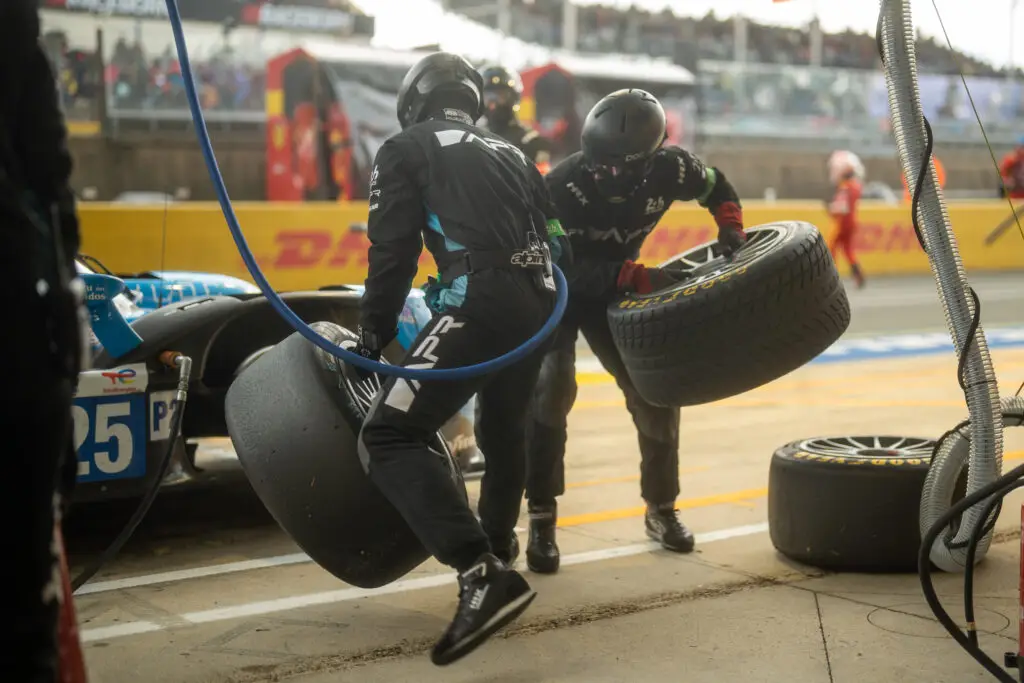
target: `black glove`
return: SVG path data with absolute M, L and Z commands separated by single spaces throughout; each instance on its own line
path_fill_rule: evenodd
M 383 341 L 380 335 L 374 332 L 364 329 L 360 326 L 357 332 L 358 340 L 352 351 L 356 354 L 373 361 L 379 361 L 382 353 Z M 360 382 L 365 380 L 375 373 L 346 362 L 345 367 L 351 381 Z
M 724 226 L 719 229 L 718 238 L 718 242 L 722 249 L 724 256 L 730 256 L 741 247 L 747 241 L 747 236 L 740 227 Z

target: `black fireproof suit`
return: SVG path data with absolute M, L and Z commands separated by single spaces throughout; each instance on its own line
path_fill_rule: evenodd
M 430 553 L 442 562 L 462 572 L 483 553 L 510 543 L 523 495 L 528 404 L 536 383 L 543 353 L 538 352 L 492 375 L 463 380 L 420 382 L 391 378 L 384 382 L 360 434 L 360 454 L 372 480 L 401 513 Z M 370 242 L 369 265 L 361 311 L 361 325 L 388 340 L 394 336 L 396 321 L 416 270 L 423 240 L 439 266 L 442 281 L 447 281 L 446 268 L 466 253 L 472 256 L 526 248 L 531 230 L 547 241 L 546 220 L 554 218 L 548 190 L 535 166 L 512 145 L 476 127 L 466 115 L 446 109 L 444 115 L 412 126 L 390 139 L 378 151 L 371 183 L 368 235 Z M 538 331 L 554 308 L 554 296 L 540 284 L 537 269 L 494 267 L 455 277 L 440 294 L 428 290 L 427 299 L 437 313 L 413 343 L 402 365 L 420 368 L 451 368 L 483 362 L 514 349 Z M 489 463 L 481 484 L 480 523 L 453 483 L 446 465 L 427 446 L 428 439 L 476 393 L 482 413 L 476 430 Z
M 567 435 L 567 417 L 576 398 L 575 345 L 580 331 L 602 365 L 615 378 L 638 431 L 641 456 L 641 494 L 651 506 L 672 503 L 679 494 L 678 467 L 679 409 L 652 406 L 641 398 L 632 385 L 612 337 L 606 315 L 607 306 L 617 296 L 617 277 L 625 261 L 637 259 L 641 246 L 673 202 L 697 200 L 713 214 L 720 225 L 728 218 L 721 215 L 722 204 L 740 206 L 736 193 L 720 170 L 707 167 L 697 156 L 672 145 L 658 151 L 643 184 L 626 201 L 614 202 L 605 199 L 598 191 L 579 151 L 554 167 L 546 177 L 560 219 L 572 246 L 575 261 L 566 271 L 570 295 L 569 306 L 544 359 L 533 414 L 526 494 L 531 503 L 546 504 L 564 493 L 564 458 Z
M 522 125 L 519 121 L 513 119 L 501 126 L 496 125 L 489 127 L 490 132 L 515 145 L 531 160 L 538 166 L 551 162 L 552 146 L 550 141 L 538 132 Z
M 80 360 L 80 337 L 74 302 L 67 288 L 78 246 L 78 228 L 69 181 L 72 165 L 53 72 L 38 41 L 40 33 L 36 2 L 24 0 L 0 1 L 0 44 L 4 45 L 0 68 L 0 234 L 0 272 L 4 279 L 4 328 L 0 338 L 0 355 L 5 361 L 4 380 L 9 392 L 0 412 L 0 432 L 4 440 L 4 475 L 0 480 L 0 515 L 6 521 L 4 539 L 6 564 L 12 576 L 2 605 L 6 628 L 0 649 L 0 679 L 30 683 L 55 683 L 58 670 L 57 631 L 60 591 L 58 558 L 53 550 L 55 522 L 63 493 L 74 483 L 76 465 L 71 440 L 71 399 Z

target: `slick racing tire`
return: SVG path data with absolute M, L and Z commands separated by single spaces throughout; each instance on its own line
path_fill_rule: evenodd
M 343 363 L 295 333 L 256 359 L 242 371 L 229 388 L 225 401 L 227 429 L 249 482 L 275 520 L 315 562 L 342 581 L 361 588 L 375 588 L 393 582 L 426 560 L 430 556 L 396 509 L 370 481 L 357 450 L 357 435 L 380 382 L 376 375 L 356 384 L 346 377 Z M 342 346 L 355 345 L 355 334 L 333 323 L 318 322 L 311 327 L 332 342 Z M 443 459 L 458 487 L 465 494 L 463 479 L 444 439 L 438 434 L 431 445 L 436 457 Z
M 786 444 L 775 452 L 770 463 L 768 494 L 768 519 L 771 542 L 781 554 L 800 563 L 832 571 L 873 572 L 915 572 L 921 539 L 919 527 L 921 494 L 935 445 L 935 440 L 906 436 L 838 436 L 807 439 Z
M 660 265 L 681 275 L 680 283 L 646 295 L 631 294 L 612 304 L 607 312 L 613 337 L 636 389 L 649 403 L 664 406 L 686 406 L 711 402 L 743 393 L 779 378 L 809 362 L 840 338 L 850 323 L 850 304 L 829 250 L 820 232 L 811 224 L 800 222 L 780 222 L 747 229 L 748 242 L 729 259 L 723 257 L 717 242 L 700 245 Z

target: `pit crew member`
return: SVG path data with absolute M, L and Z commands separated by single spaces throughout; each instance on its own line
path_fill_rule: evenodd
M 515 145 L 535 163 L 543 175 L 551 169 L 551 155 L 553 147 L 550 141 L 537 131 L 522 124 L 518 117 L 523 90 L 523 84 L 519 72 L 497 65 L 489 65 L 480 70 L 484 83 L 484 99 L 487 130 Z
M 1000 164 L 1000 174 L 1007 193 L 1010 198 L 1017 199 L 1024 198 L 1024 135 L 1018 139 L 1016 148 L 1003 157 Z
M 857 210 L 862 191 L 862 182 L 865 174 L 864 167 L 858 156 L 851 151 L 839 150 L 832 153 L 827 163 L 830 182 L 835 188 L 835 193 L 828 205 L 828 212 L 835 222 L 835 233 L 829 246 L 835 261 L 840 248 L 850 265 L 852 275 L 858 288 L 863 288 L 865 284 L 865 277 L 854 250 L 854 242 L 858 227 Z
M 406 74 L 398 96 L 398 118 L 403 130 L 386 141 L 377 153 L 370 183 L 368 274 L 361 303 L 358 353 L 375 360 L 396 334 L 396 321 L 417 269 L 417 261 L 424 243 L 439 267 L 439 276 L 428 289 L 427 298 L 436 315 L 413 343 L 402 364 L 407 367 L 450 368 L 480 363 L 515 349 L 538 331 L 552 311 L 555 297 L 544 257 L 549 229 L 557 227 L 546 186 L 535 166 L 514 146 L 473 125 L 482 113 L 482 79 L 469 63 L 457 55 L 441 52 L 426 56 Z M 459 603 L 451 625 L 432 650 L 432 662 L 443 666 L 467 654 L 524 611 L 537 594 L 510 565 L 519 553 L 514 531 L 523 496 L 528 405 L 543 357 L 539 352 L 490 376 L 421 382 L 392 378 L 385 380 L 358 437 L 359 451 L 372 481 L 392 503 L 434 558 L 458 571 Z M 476 393 L 480 403 L 479 438 L 489 464 L 482 480 L 478 522 L 442 459 L 428 448 L 429 439 Z
M 580 332 L 604 368 L 614 376 L 637 428 L 641 455 L 641 494 L 647 505 L 645 519 L 646 533 L 672 552 L 691 552 L 695 537 L 677 518 L 674 504 L 679 492 L 678 471 L 679 409 L 651 406 L 635 390 L 613 341 L 605 310 L 624 291 L 648 293 L 678 281 L 671 273 L 636 263 L 641 245 L 675 200 L 696 201 L 711 213 L 718 227 L 718 241 L 729 255 L 745 242 L 741 205 L 734 189 L 720 169 L 706 166 L 696 155 L 678 147 L 665 145 L 666 119 L 663 107 L 653 95 L 640 89 L 619 90 L 603 98 L 590 110 L 582 129 L 582 149 L 555 166 L 546 178 L 563 227 L 570 239 L 574 262 L 567 272 L 570 296 L 569 307 L 544 360 L 536 400 L 528 458 L 527 494 L 530 523 L 527 562 L 533 572 L 557 572 L 560 558 L 555 536 L 556 498 L 564 493 L 564 457 L 567 437 L 566 420 L 576 397 L 575 344 Z
M 4 379 L 16 394 L 4 402 L 0 418 L 6 473 L 0 495 L 5 532 L 9 592 L 4 601 L 5 634 L 0 652 L 4 680 L 32 683 L 54 683 L 58 680 L 83 681 L 85 674 L 58 532 L 62 510 L 69 500 L 77 466 L 72 439 L 72 395 L 84 355 L 80 295 L 75 293 L 74 257 L 79 245 L 78 224 L 70 181 L 72 162 L 53 71 L 41 44 L 37 1 L 7 0 L 0 4 L 0 34 L 5 53 L 0 65 L 0 122 L 0 272 L 4 273 L 5 328 L 0 340 L 3 358 L 8 359 Z

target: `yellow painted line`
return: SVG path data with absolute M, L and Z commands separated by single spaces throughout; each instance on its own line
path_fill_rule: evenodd
M 962 407 L 967 410 L 963 401 L 909 400 L 880 401 L 876 400 L 837 399 L 825 397 L 816 400 L 808 399 L 797 399 L 789 400 L 781 399 L 731 398 L 707 404 L 683 408 L 689 410 L 705 407 L 816 407 L 827 409 L 839 407 L 883 408 L 894 407 Z M 624 399 L 600 401 L 577 401 L 572 410 L 588 410 L 621 407 L 625 405 Z
M 711 507 L 719 505 L 732 504 L 748 507 L 755 507 L 749 502 L 766 497 L 768 492 L 768 488 L 756 488 L 709 496 L 681 500 L 677 501 L 675 506 L 677 510 L 684 510 Z M 563 517 L 559 519 L 557 527 L 571 527 L 625 519 L 642 517 L 647 509 L 644 505 L 630 508 L 608 510 Z M 1024 460 L 1024 450 L 1008 452 L 1004 454 L 1004 461 Z
M 952 383 L 956 383 L 955 368 L 951 371 L 946 364 L 939 368 L 927 368 L 919 371 L 897 372 L 886 371 L 860 372 L 853 376 L 844 374 L 833 377 L 826 377 L 802 379 L 796 378 L 780 378 L 753 391 L 802 391 L 812 387 L 841 384 L 845 386 L 883 382 L 890 385 L 893 380 L 924 380 L 948 375 Z M 613 384 L 614 380 L 609 373 L 597 372 L 582 372 L 577 374 L 577 385 L 592 385 Z M 1003 372 L 1024 368 L 1024 363 L 1016 362 L 999 363 L 999 370 Z
M 1013 461 L 1024 460 L 1024 449 L 1019 451 L 1015 451 L 1005 452 L 1003 456 L 1003 461 Z
M 70 137 L 96 137 L 101 131 L 101 125 L 99 121 L 66 120 L 66 127 Z
M 566 489 L 572 489 L 597 486 L 621 483 L 635 482 L 640 480 L 640 475 L 631 475 L 626 476 L 566 483 Z M 693 466 L 695 467 L 680 468 L 679 474 L 687 474 L 703 472 L 712 469 L 708 466 Z
M 738 491 L 729 493 L 676 501 L 676 510 L 694 509 L 758 499 L 767 496 L 768 488 L 759 488 Z M 642 517 L 646 510 L 645 505 L 631 508 L 603 511 L 563 517 L 558 520 L 557 527 L 570 527 L 624 519 Z

